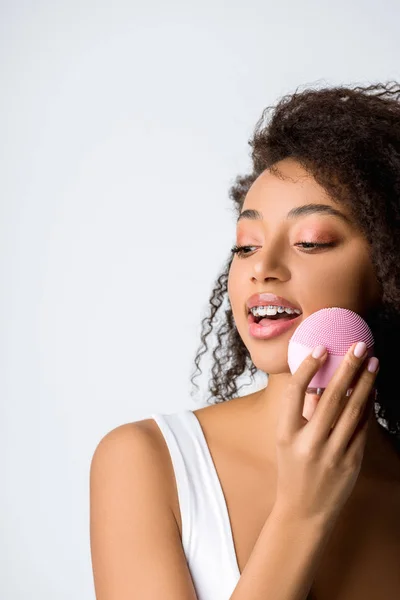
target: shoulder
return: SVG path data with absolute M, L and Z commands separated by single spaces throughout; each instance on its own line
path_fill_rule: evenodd
M 96 593 L 96 597 L 139 597 L 143 598 L 164 597 L 195 597 L 174 513 L 170 503 L 170 487 L 161 440 L 155 428 L 156 424 L 151 418 L 117 426 L 101 438 L 94 451 L 90 468 L 90 542 Z
M 121 464 L 125 463 L 130 464 L 133 458 L 136 462 L 143 459 L 147 464 L 151 464 L 153 469 L 163 472 L 167 458 L 165 453 L 166 445 L 164 439 L 155 421 L 151 418 L 123 424 L 116 427 L 104 435 L 97 444 L 92 457 L 91 466 L 100 461 L 117 460 Z
M 122 459 L 130 460 L 133 455 L 138 456 L 145 454 L 154 453 L 155 447 L 151 424 L 149 423 L 150 419 L 127 423 L 118 426 L 111 430 L 102 437 L 95 448 L 92 460 L 92 465 L 97 462 L 105 460 L 109 457 L 115 457 L 119 456 Z
M 111 430 L 102 437 L 95 448 L 91 461 L 91 479 L 94 479 L 95 473 L 100 472 L 111 475 L 117 471 L 121 471 L 121 478 L 126 478 L 127 475 L 135 478 L 136 484 L 146 481 L 146 485 L 152 484 L 154 492 L 164 499 L 176 519 L 176 504 L 174 490 L 174 478 L 173 469 L 167 445 L 161 432 L 154 419 L 149 418 L 141 420 L 122 424 Z

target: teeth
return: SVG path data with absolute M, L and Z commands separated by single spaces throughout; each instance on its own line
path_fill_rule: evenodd
M 299 315 L 302 312 L 298 309 L 293 309 L 288 307 L 267 305 L 269 306 L 265 306 L 255 307 L 251 308 L 251 311 L 254 316 L 274 316 L 278 313 L 282 313 L 285 312 L 290 315 L 294 313 Z

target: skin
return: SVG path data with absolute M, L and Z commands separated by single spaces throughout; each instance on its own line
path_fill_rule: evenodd
M 294 159 L 285 159 L 277 164 L 281 172 L 290 179 L 282 180 L 267 169 L 254 182 L 247 194 L 242 209 L 258 209 L 263 215 L 263 221 L 241 220 L 237 225 L 236 245 L 250 246 L 242 257 L 235 255 L 229 272 L 228 293 L 237 329 L 256 367 L 269 375 L 267 387 L 248 396 L 248 414 L 251 421 L 252 449 L 257 457 L 263 457 L 269 465 L 276 466 L 275 450 L 277 425 L 281 403 L 291 376 L 287 361 L 288 343 L 296 327 L 272 339 L 260 340 L 250 336 L 248 330 L 246 301 L 254 293 L 271 292 L 286 298 L 302 308 L 301 321 L 320 309 L 334 306 L 350 309 L 365 318 L 369 310 L 380 303 L 381 291 L 369 255 L 368 243 L 355 223 L 349 225 L 332 215 L 310 214 L 285 223 L 285 215 L 294 207 L 311 203 L 329 204 L 352 219 L 348 209 L 330 198 L 322 187 Z M 370 419 L 363 461 L 358 480 L 361 482 L 384 476 L 400 478 L 400 460 L 372 412 Z M 306 394 L 303 411 L 305 423 L 311 418 L 319 396 Z M 298 242 L 334 242 L 334 247 L 307 249 Z

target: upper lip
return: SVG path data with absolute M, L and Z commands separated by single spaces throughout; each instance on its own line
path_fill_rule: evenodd
M 301 308 L 288 300 L 284 298 L 271 293 L 259 293 L 251 296 L 247 301 L 248 313 L 252 307 L 263 305 L 281 306 L 300 310 L 301 312 Z

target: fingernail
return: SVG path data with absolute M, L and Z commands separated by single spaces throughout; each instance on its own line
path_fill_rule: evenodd
M 312 355 L 314 358 L 318 358 L 322 357 L 325 353 L 326 351 L 326 347 L 322 345 L 318 345 L 320 346 L 315 347 L 314 351 L 313 349 Z
M 358 342 L 355 347 L 353 352 L 356 357 L 361 358 L 365 353 L 367 349 L 367 347 L 365 343 L 363 342 Z
M 379 361 L 378 358 L 374 357 L 371 357 L 368 363 L 368 371 L 372 373 L 376 372 L 377 369 L 379 365 Z

